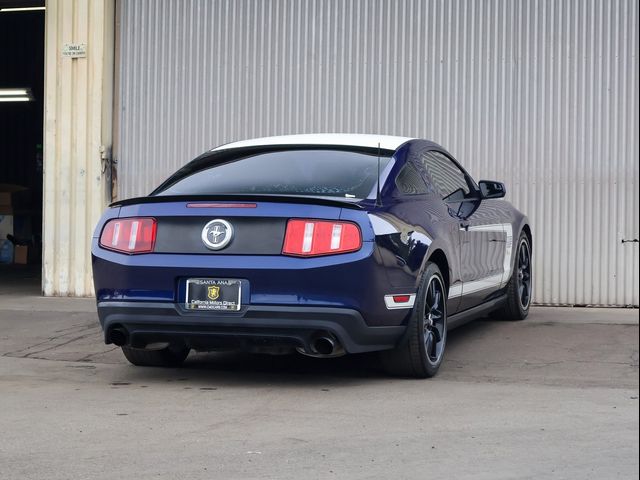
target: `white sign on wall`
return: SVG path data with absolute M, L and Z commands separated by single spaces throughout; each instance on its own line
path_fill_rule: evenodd
M 62 49 L 62 56 L 72 58 L 82 58 L 86 57 L 86 43 L 64 43 Z

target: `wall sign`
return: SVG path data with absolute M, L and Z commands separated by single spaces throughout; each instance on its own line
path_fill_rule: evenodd
M 62 49 L 62 56 L 70 58 L 82 58 L 86 57 L 86 43 L 64 43 Z

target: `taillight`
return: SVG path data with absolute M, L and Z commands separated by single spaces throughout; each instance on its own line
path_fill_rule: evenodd
M 155 218 L 119 218 L 108 221 L 102 231 L 99 243 L 101 247 L 119 252 L 131 254 L 148 253 L 153 251 L 156 238 L 156 234 L 157 224 Z
M 305 256 L 329 255 L 357 251 L 362 247 L 362 240 L 359 227 L 354 223 L 338 221 L 290 219 L 287 225 L 282 253 L 286 255 Z

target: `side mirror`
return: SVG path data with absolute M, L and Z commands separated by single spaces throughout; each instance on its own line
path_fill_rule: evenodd
M 479 183 L 480 190 L 482 199 L 492 199 L 503 198 L 506 194 L 506 188 L 504 184 L 500 182 L 495 181 L 491 181 L 481 180 Z

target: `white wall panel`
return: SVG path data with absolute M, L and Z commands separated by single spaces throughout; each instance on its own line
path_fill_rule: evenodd
M 112 120 L 114 5 L 113 0 L 46 0 L 45 105 L 44 156 L 43 292 L 47 295 L 89 296 L 93 294 L 90 251 L 93 230 L 106 204 L 105 183 L 102 169 L 101 146 L 110 147 Z M 74 59 L 62 56 L 61 51 L 64 43 L 86 43 L 86 57 Z
M 260 1 L 238 0 L 121 0 L 119 133 L 119 197 L 146 194 L 174 170 L 203 151 L 221 143 L 258 136 L 318 132 L 382 133 L 430 138 L 446 146 L 475 176 L 505 181 L 509 200 L 529 215 L 534 233 L 536 285 L 535 302 L 550 304 L 638 305 L 638 243 L 622 243 L 623 239 L 638 238 L 638 4 L 636 0 L 434 0 L 430 1 L 320 0 Z

